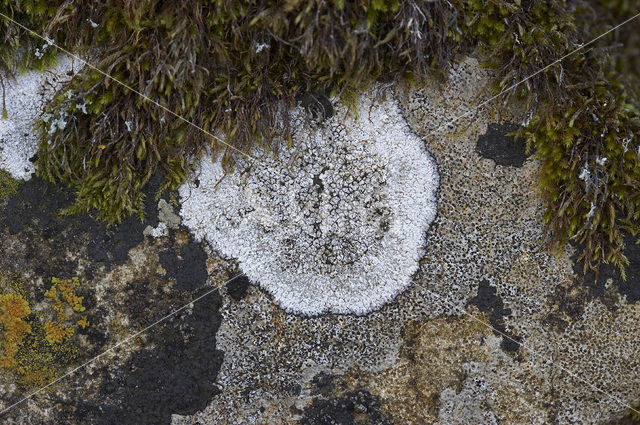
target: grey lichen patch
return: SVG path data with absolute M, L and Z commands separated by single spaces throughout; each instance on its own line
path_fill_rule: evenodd
M 155 228 L 149 225 L 143 230 L 143 235 L 156 237 L 167 236 L 170 230 L 174 230 L 178 229 L 181 223 L 180 217 L 174 212 L 173 208 L 165 199 L 161 198 L 158 202 L 158 224 Z
M 619 299 L 617 308 L 613 311 L 597 299 L 586 304 L 582 315 L 577 319 L 571 321 L 562 332 L 545 332 L 546 341 L 542 344 L 542 338 L 534 340 L 537 348 L 553 359 L 555 363 L 568 371 L 556 368 L 553 377 L 555 384 L 555 420 L 559 423 L 602 423 L 613 417 L 620 417 L 627 409 L 622 403 L 637 405 L 637 399 L 640 392 L 640 360 L 636 354 L 640 343 L 640 312 L 636 306 L 624 303 Z M 586 382 L 593 383 L 609 395 L 597 396 Z M 616 397 L 619 401 L 612 400 L 609 396 Z
M 224 256 L 237 258 L 241 269 L 251 280 L 270 293 L 276 303 L 288 312 L 310 315 L 329 313 L 365 314 L 391 301 L 410 284 L 425 243 L 424 234 L 435 217 L 438 180 L 436 165 L 422 142 L 410 129 L 401 114 L 394 95 L 390 92 L 383 98 L 380 89 L 363 93 L 352 112 L 343 104 L 337 104 L 333 116 L 319 123 L 309 118 L 303 109 L 294 110 L 293 148 L 281 148 L 276 159 L 260 151 L 253 153 L 259 160 L 239 160 L 236 173 L 226 175 L 221 165 L 207 156 L 201 159 L 193 179 L 179 189 L 183 202 L 181 214 L 198 239 L 205 239 Z

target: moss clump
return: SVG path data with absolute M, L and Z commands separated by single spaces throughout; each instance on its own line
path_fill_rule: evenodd
M 7 171 L 0 169 L 0 200 L 5 199 L 17 193 L 18 188 L 19 184 L 19 181 L 12 178 L 10 174 Z
M 39 148 L 38 173 L 52 181 L 69 182 L 79 190 L 77 200 L 70 213 L 97 208 L 100 217 L 112 223 L 127 214 L 143 212 L 141 189 L 158 167 L 166 173 L 166 186 L 175 187 L 185 179 L 189 158 L 207 147 L 225 151 L 223 162 L 231 168 L 234 155 L 249 151 L 254 142 L 277 149 L 269 143 L 278 135 L 288 135 L 288 109 L 306 92 L 341 94 L 346 100 L 375 79 L 393 80 L 403 76 L 418 78 L 446 67 L 457 43 L 448 43 L 456 30 L 456 9 L 450 5 L 426 1 L 308 1 L 270 2 L 209 0 L 176 2 L 111 0 L 104 2 L 66 2 L 46 26 L 49 35 L 64 45 L 97 46 L 95 65 L 203 129 L 222 136 L 232 149 L 93 70 L 88 69 L 76 76 L 56 97 L 49 108 L 50 115 L 67 123 L 63 130 L 42 122 L 43 142 Z
M 20 71 L 29 68 L 37 68 L 41 69 L 53 63 L 58 53 L 49 43 L 35 38 L 27 34 L 17 26 L 4 18 L 0 18 L 0 36 L 3 41 L 0 50 L 0 75 L 5 76 L 15 71 Z M 22 0 L 18 1 L 0 0 L 0 12 L 6 15 L 25 26 L 41 34 L 46 34 L 45 23 L 54 16 L 63 1 L 33 0 Z
M 616 64 L 620 60 L 619 52 L 596 45 L 570 55 L 578 46 L 602 34 L 609 27 L 594 21 L 593 15 L 587 15 L 588 5 L 584 2 L 472 0 L 467 3 L 465 15 L 466 31 L 480 41 L 478 48 L 491 56 L 490 64 L 497 70 L 496 89 L 505 89 L 525 78 L 526 82 L 508 92 L 508 96 L 525 101 L 531 113 L 529 122 L 519 134 L 536 152 L 541 161 L 540 186 L 546 205 L 544 219 L 550 231 L 552 244 L 560 251 L 569 240 L 580 243 L 584 249 L 580 257 L 587 268 L 597 270 L 602 261 L 618 265 L 624 279 L 624 267 L 628 262 L 623 253 L 625 232 L 637 234 L 640 215 L 640 168 L 638 132 L 640 124 L 638 94 Z
M 602 2 L 551 0 L 452 0 L 447 2 L 382 0 L 308 0 L 268 1 L 190 0 L 179 2 L 108 0 L 101 2 L 48 2 L 39 22 L 33 14 L 42 1 L 1 1 L 17 17 L 63 45 L 91 53 L 97 66 L 169 110 L 224 139 L 229 147 L 92 69 L 83 70 L 56 95 L 40 125 L 42 136 L 37 165 L 38 173 L 51 181 L 71 183 L 78 191 L 77 200 L 68 212 L 97 210 L 100 217 L 113 224 L 128 214 L 143 212 L 142 188 L 158 168 L 167 176 L 164 187 L 175 187 L 184 180 L 191 160 L 207 148 L 223 152 L 222 162 L 232 170 L 234 155 L 249 152 L 254 142 L 277 152 L 273 137 L 281 135 L 288 141 L 288 112 L 293 105 L 308 98 L 339 94 L 347 102 L 374 80 L 392 81 L 402 78 L 417 80 L 444 72 L 457 52 L 480 51 L 497 73 L 496 90 L 507 88 L 527 77 L 525 83 L 508 92 L 506 96 L 525 100 L 532 116 L 521 136 L 536 148 L 542 163 L 540 184 L 547 207 L 545 217 L 554 245 L 560 249 L 570 240 L 583 243 L 585 267 L 597 268 L 603 260 L 624 267 L 622 232 L 638 232 L 638 150 L 637 127 L 639 90 L 623 77 L 639 59 L 637 32 L 627 28 L 601 41 L 628 41 L 632 47 L 612 48 L 598 43 L 540 72 L 636 9 L 636 1 L 609 0 Z M 36 43 L 6 26 L 15 41 L 4 52 L 15 52 L 16 46 Z M 64 129 L 49 123 L 65 121 Z
M 3 277 L 3 285 L 6 289 L 0 290 L 0 371 L 13 374 L 20 387 L 26 390 L 44 386 L 59 377 L 69 365 L 76 360 L 78 353 L 78 344 L 72 338 L 77 327 L 86 328 L 89 324 L 85 316 L 80 314 L 86 310 L 82 304 L 82 297 L 77 296 L 75 292 L 80 283 L 77 278 L 66 280 L 52 279 L 52 286 L 44 295 L 49 308 L 42 309 L 37 313 L 33 313 L 26 291 L 26 282 L 18 277 L 10 279 Z

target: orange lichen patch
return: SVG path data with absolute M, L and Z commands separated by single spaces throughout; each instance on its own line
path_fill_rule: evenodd
M 77 359 L 78 347 L 69 337 L 73 330 L 49 321 L 34 320 L 32 333 L 20 348 L 16 356 L 16 366 L 11 369 L 19 386 L 25 390 L 41 387 L 53 381 L 71 364 Z
M 77 278 L 65 280 L 53 278 L 51 287 L 45 293 L 45 299 L 51 308 L 40 309 L 34 316 L 25 289 L 26 282 L 18 277 L 1 280 L 0 299 L 0 372 L 11 373 L 21 390 L 28 390 L 46 385 L 54 380 L 71 364 L 76 360 L 79 351 L 73 336 L 77 327 L 85 328 L 89 326 L 89 321 L 81 314 L 86 308 L 82 305 L 83 297 L 76 295 L 75 291 L 80 284 Z
M 73 329 L 52 321 L 45 321 L 44 325 L 46 340 L 52 345 L 61 343 L 72 336 L 74 332 Z
M 54 277 L 51 279 L 52 285 L 45 293 L 45 297 L 50 301 L 52 308 L 55 312 L 55 320 L 47 320 L 44 324 L 45 339 L 52 345 L 60 344 L 67 340 L 74 334 L 72 318 L 73 313 L 80 313 L 85 311 L 85 307 L 82 305 L 83 297 L 77 295 L 75 291 L 80 284 L 79 279 L 75 277 L 71 279 L 61 279 Z M 74 321 L 84 329 L 88 324 L 87 318 L 83 317 Z
M 75 292 L 76 289 L 79 285 L 79 279 L 76 277 L 69 279 L 63 280 L 53 277 L 51 288 L 45 292 L 45 296 L 53 301 L 53 309 L 63 316 L 68 316 L 65 312 L 65 303 L 71 307 L 73 311 L 77 313 L 85 311 L 85 307 L 82 305 L 83 297 L 77 296 Z
M 31 312 L 28 301 L 20 295 L 12 293 L 0 294 L 0 331 L 2 331 L 0 342 L 0 367 L 4 368 L 11 367 L 15 362 L 15 356 L 17 351 L 24 339 L 31 331 L 31 326 L 24 320 Z
M 81 285 L 77 277 L 63 280 L 53 277 L 51 281 L 53 285 L 45 292 L 45 296 L 52 304 L 52 308 L 56 313 L 56 321 L 49 320 L 45 322 L 44 327 L 47 341 L 51 344 L 59 344 L 72 336 L 74 332 L 72 320 L 71 316 L 86 311 L 82 303 L 83 297 L 76 294 L 76 288 Z M 75 323 L 85 329 L 89 324 L 87 318 L 83 316 L 80 318 L 75 318 Z

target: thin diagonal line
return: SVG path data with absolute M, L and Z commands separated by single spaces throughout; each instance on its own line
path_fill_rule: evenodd
M 494 327 L 489 323 L 482 320 L 470 313 L 465 309 L 448 300 L 440 295 L 426 288 L 423 288 L 425 291 L 443 301 L 459 311 L 473 319 L 475 321 L 480 323 L 498 333 L 503 337 L 517 344 L 537 356 L 550 360 L 552 365 L 557 367 L 561 370 L 595 390 L 605 395 L 612 400 L 640 415 L 640 412 L 618 398 L 603 390 L 597 386 L 572 372 L 561 365 L 556 363 L 552 357 L 543 355 L 527 346 L 523 343 Z
M 137 332 L 127 337 L 101 353 L 69 371 L 46 385 L 36 390 L 2 410 L 0 414 L 1 415 L 51 386 L 97 360 L 101 357 L 135 338 L 160 323 L 170 318 L 191 306 L 196 302 L 216 291 L 223 285 L 227 284 L 237 278 L 243 275 L 242 273 L 238 273 L 237 275 L 217 285 L 188 303 L 164 316 Z
M 222 283 L 180 308 L 172 312 L 148 326 L 123 340 L 105 351 L 68 372 L 62 376 L 18 401 L 0 412 L 1 415 L 13 407 L 23 402 L 59 381 L 96 360 L 105 354 L 141 334 L 196 302 L 218 289 L 221 285 L 232 281 L 243 274 L 239 274 Z M 67 54 L 75 58 L 110 79 L 129 89 L 180 119 L 202 131 L 206 134 L 234 149 L 251 159 L 254 158 L 221 140 L 221 139 L 198 126 L 125 84 L 57 45 L 0 12 L 0 16 L 4 17 L 37 37 L 56 47 Z M 599 36 L 584 44 L 533 74 L 507 88 L 476 106 L 467 112 L 446 123 L 447 125 L 455 122 L 515 87 L 547 69 L 606 35 L 638 17 L 639 13 L 610 29 Z M 430 290 L 426 290 L 440 299 L 444 300 L 455 308 L 470 316 L 473 320 L 477 321 L 535 354 L 539 355 L 533 350 L 524 346 L 521 342 L 517 341 L 489 324 L 481 320 Z M 589 382 L 577 376 L 565 368 L 554 363 L 551 357 L 551 363 L 575 378 L 580 380 L 599 392 L 603 393 L 613 400 L 639 414 L 640 412 Z
M 1 16 L 38 38 L 46 42 L 47 44 L 52 45 L 71 57 L 79 61 L 86 66 L 98 72 L 102 75 L 133 92 L 165 111 L 184 122 L 201 131 L 215 140 L 238 152 L 252 160 L 257 160 L 247 153 L 237 148 L 215 135 L 205 129 L 157 102 L 146 95 L 135 89 L 131 86 L 108 74 L 85 60 L 57 44 L 47 37 L 44 37 L 16 21 L 0 11 L 0 16 Z

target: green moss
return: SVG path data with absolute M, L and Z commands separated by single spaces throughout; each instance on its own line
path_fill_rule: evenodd
M 3 42 L 0 46 L 0 79 L 10 76 L 14 73 L 30 68 L 42 69 L 53 64 L 59 52 L 42 40 L 34 37 L 4 18 L 0 17 L 0 38 Z M 32 0 L 21 0 L 17 1 L 5 0 L 0 0 L 0 11 L 16 21 L 40 34 L 46 34 L 46 26 L 47 18 L 53 17 L 62 1 Z
M 7 171 L 0 169 L 0 200 L 5 199 L 11 196 L 16 193 L 19 185 L 19 181 L 12 178 L 10 174 Z
M 533 118 L 520 134 L 535 151 L 541 161 L 540 186 L 546 205 L 545 218 L 553 245 L 560 252 L 569 240 L 583 247 L 580 259 L 584 259 L 585 269 L 597 269 L 602 262 L 616 264 L 624 279 L 624 266 L 629 262 L 623 255 L 624 233 L 637 234 L 640 215 L 640 165 L 637 134 L 640 123 L 638 111 L 638 91 L 624 73 L 629 70 L 615 65 L 625 56 L 607 46 L 613 41 L 607 38 L 583 51 L 567 56 L 581 44 L 591 40 L 624 19 L 598 20 L 588 4 L 580 2 L 568 4 L 562 1 L 530 1 L 473 0 L 466 3 L 465 31 L 478 40 L 478 50 L 492 58 L 490 62 L 497 72 L 496 90 L 506 89 L 526 78 L 525 82 L 507 93 L 512 99 L 525 100 Z M 611 4 L 612 14 L 626 11 L 627 7 Z M 572 14 L 567 13 L 570 7 L 574 9 Z
M 185 178 L 189 157 L 200 154 L 207 147 L 224 152 L 222 162 L 230 168 L 238 151 L 248 152 L 255 142 L 269 147 L 275 136 L 288 134 L 287 110 L 307 91 L 314 90 L 340 95 L 347 100 L 355 98 L 356 93 L 376 79 L 394 79 L 403 76 L 423 78 L 433 69 L 445 69 L 456 46 L 447 42 L 455 33 L 455 8 L 431 2 L 368 1 L 356 2 L 298 0 L 289 2 L 217 1 L 192 0 L 178 3 L 112 0 L 98 4 L 73 3 L 65 13 L 74 17 L 59 23 L 54 20 L 46 26 L 63 44 L 75 42 L 100 46 L 97 66 L 199 126 L 222 136 L 235 150 L 203 133 L 93 70 L 85 70 L 63 89 L 49 107 L 50 114 L 67 122 L 64 129 L 50 127 L 52 119 L 41 124 L 43 139 L 39 152 L 38 173 L 52 181 L 70 183 L 78 189 L 77 202 L 68 212 L 86 211 L 96 207 L 101 218 L 113 223 L 128 214 L 143 212 L 141 188 L 158 168 L 167 175 L 165 187 L 177 187 Z M 87 22 L 100 23 L 97 28 L 87 27 Z
M 42 123 L 37 172 L 51 181 L 69 183 L 77 189 L 78 197 L 68 213 L 96 209 L 100 217 L 113 224 L 127 214 L 143 213 L 142 187 L 159 168 L 167 175 L 164 187 L 177 187 L 184 179 L 191 161 L 206 149 L 221 153 L 223 165 L 230 170 L 239 151 L 248 152 L 256 142 L 277 153 L 273 140 L 278 135 L 289 141 L 288 110 L 309 92 L 337 95 L 349 103 L 372 81 L 419 80 L 436 75 L 443 76 L 455 54 L 476 51 L 496 70 L 495 90 L 501 90 L 528 79 L 506 94 L 512 99 L 525 100 L 533 118 L 521 135 L 533 147 L 542 163 L 540 185 L 546 204 L 545 218 L 554 244 L 560 250 L 567 241 L 582 242 L 586 267 L 596 268 L 603 260 L 624 267 L 622 234 L 638 232 L 638 175 L 637 138 L 639 85 L 631 76 L 639 55 L 637 30 L 625 27 L 595 45 L 546 68 L 639 8 L 638 1 L 611 0 L 598 3 L 556 0 L 452 0 L 448 2 L 380 0 L 310 0 L 268 1 L 190 0 L 179 2 L 108 0 L 101 2 L 47 2 L 43 19 L 34 19 L 42 2 L 4 1 L 14 13 L 61 44 L 82 50 L 93 49 L 94 64 L 161 105 L 224 139 L 234 150 L 95 71 L 86 68 L 57 93 Z M 21 43 L 32 43 L 12 29 L 12 42 L 5 53 Z M 584 166 L 597 180 L 582 179 Z M 54 118 L 65 121 L 64 129 L 52 125 Z M 632 47 L 609 47 L 623 41 Z

